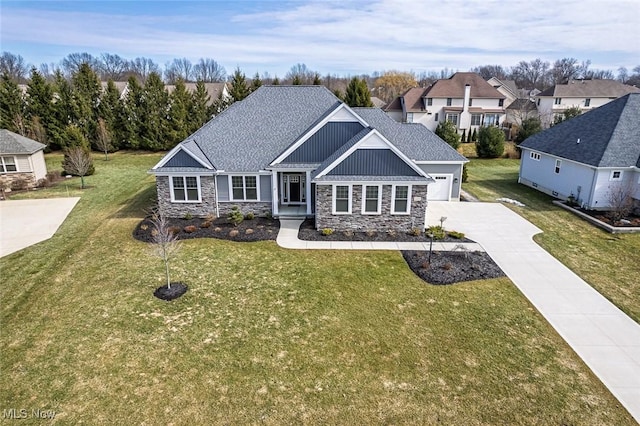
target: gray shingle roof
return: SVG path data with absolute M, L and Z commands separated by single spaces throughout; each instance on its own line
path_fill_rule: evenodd
M 315 122 L 336 104 L 337 99 L 329 90 L 322 86 L 262 86 L 241 102 L 236 102 L 221 114 L 206 124 L 188 139 L 196 142 L 216 169 L 228 172 L 243 172 L 260 170 L 265 168 Z
M 640 94 L 629 94 L 602 106 L 554 126 L 527 139 L 522 143 L 521 147 L 534 150 L 597 167 L 631 167 L 640 165 Z
M 423 125 L 416 123 L 400 123 L 394 120 L 382 110 L 378 108 L 353 108 L 354 112 L 361 116 L 369 125 L 377 130 L 386 138 L 406 155 L 410 159 L 417 161 L 451 161 L 466 162 L 468 160 L 440 138 Z
M 583 98 L 594 97 L 617 98 L 630 93 L 640 93 L 640 89 L 636 87 L 624 84 L 614 80 L 598 79 L 596 80 L 572 80 L 564 84 L 557 84 L 545 90 L 537 95 L 537 97 L 579 97 Z
M 32 154 L 47 147 L 46 145 L 26 137 L 20 135 L 5 129 L 0 129 L 0 154 Z

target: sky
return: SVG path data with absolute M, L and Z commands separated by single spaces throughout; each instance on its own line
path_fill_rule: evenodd
M 478 65 L 496 64 L 508 67 L 538 58 L 551 62 L 567 57 L 591 61 L 591 68 L 616 70 L 623 66 L 630 70 L 640 64 L 640 0 L 481 0 L 355 0 L 171 1 L 20 1 L 2 0 L 0 4 L 0 42 L 2 50 L 21 55 L 30 64 L 58 63 L 69 53 L 87 52 L 97 57 L 105 51 L 129 59 L 145 56 L 162 65 L 175 58 L 186 58 L 195 63 L 201 58 L 213 58 L 231 74 L 237 66 L 248 75 L 268 73 L 282 78 L 293 65 L 300 63 L 321 74 L 356 75 L 388 70 L 411 71 L 415 72 L 449 70 L 466 71 Z

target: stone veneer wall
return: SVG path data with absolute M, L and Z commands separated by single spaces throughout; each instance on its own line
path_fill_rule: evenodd
M 221 217 L 225 216 L 231 211 L 234 206 L 238 206 L 243 214 L 252 213 L 256 216 L 265 216 L 271 213 L 272 209 L 272 202 L 254 202 L 232 201 L 226 201 L 224 202 L 219 202 L 219 208 Z
M 32 188 L 36 187 L 37 183 L 35 179 L 33 172 L 13 172 L 7 173 L 0 174 L 0 184 L 5 188 L 12 189 L 15 182 L 19 180 L 24 180 L 27 184 L 27 188 Z
M 362 185 L 352 185 L 352 214 L 332 215 L 332 186 L 316 184 L 316 230 L 330 228 L 334 230 L 356 230 L 360 231 L 373 230 L 395 230 L 401 232 L 405 232 L 415 228 L 423 229 L 427 204 L 427 185 L 412 185 L 410 215 L 391 215 L 392 191 L 392 185 L 383 185 L 382 190 L 381 215 L 362 215 Z M 414 200 L 417 196 L 420 200 Z
M 186 202 L 179 203 L 171 202 L 171 195 L 170 190 L 169 177 L 165 176 L 157 176 L 156 181 L 158 201 L 160 212 L 167 217 L 178 218 L 184 217 L 188 213 L 195 217 L 205 217 L 210 214 L 216 215 L 215 184 L 214 176 L 200 176 L 201 194 L 201 203 L 195 203 Z

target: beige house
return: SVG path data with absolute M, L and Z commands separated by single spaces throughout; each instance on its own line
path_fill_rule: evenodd
M 0 185 L 3 189 L 8 188 L 12 189 L 21 187 L 28 188 L 36 187 L 39 181 L 45 178 L 47 173 L 43 151 L 46 146 L 38 142 L 5 129 L 0 129 Z

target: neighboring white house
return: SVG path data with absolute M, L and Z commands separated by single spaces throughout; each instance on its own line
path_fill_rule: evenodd
M 630 93 L 640 93 L 640 89 L 634 86 L 629 86 L 614 80 L 571 80 L 567 83 L 563 84 L 557 84 L 541 92 L 534 97 L 543 126 L 548 128 L 553 122 L 555 117 L 561 114 L 566 110 L 573 107 L 578 107 L 584 112 L 605 105 L 613 100 Z
M 512 104 L 515 100 L 519 98 L 518 90 L 515 81 L 511 80 L 501 80 L 495 77 L 493 77 L 489 79 L 488 78 L 487 83 L 494 87 L 500 93 L 505 96 L 504 106 L 507 107 Z
M 612 193 L 625 190 L 635 201 L 636 205 L 640 206 L 640 94 L 633 93 L 622 97 L 596 109 L 570 119 L 532 136 L 521 144 L 522 154 L 520 167 L 519 182 L 560 199 L 566 199 L 571 195 L 586 209 L 605 210 L 611 207 L 609 200 Z
M 46 177 L 47 171 L 43 151 L 46 146 L 38 142 L 5 129 L 0 129 L 0 185 L 4 188 L 12 188 L 16 187 L 33 188 L 38 184 L 38 181 Z
M 427 88 L 413 88 L 391 102 L 384 110 L 396 121 L 422 124 L 430 130 L 434 132 L 440 122 L 449 121 L 455 124 L 460 134 L 464 131 L 469 132 L 482 126 L 488 126 L 501 124 L 505 117 L 506 96 L 501 93 L 478 74 L 469 72 L 458 72 L 448 79 L 438 80 Z

